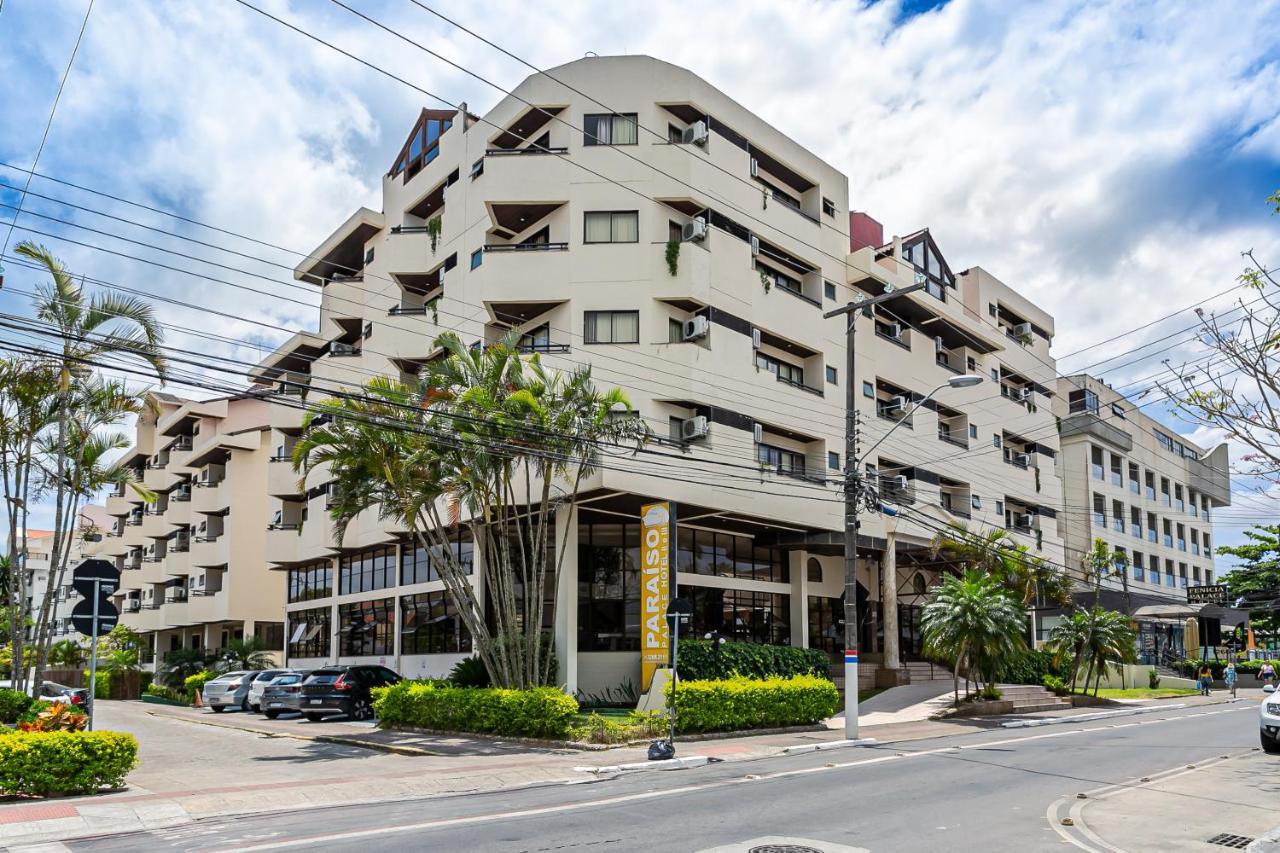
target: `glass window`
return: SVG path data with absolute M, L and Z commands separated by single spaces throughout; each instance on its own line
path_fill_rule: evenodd
M 622 211 L 620 212 L 588 212 L 584 214 L 584 242 L 589 244 L 594 243 L 638 243 L 638 211 Z
M 839 453 L 832 451 L 828 451 L 828 468 L 834 470 L 840 470 Z
M 828 281 L 824 281 L 824 296 L 826 299 L 834 301 L 836 298 L 836 285 Z
M 769 355 L 756 352 L 756 366 L 761 369 L 766 370 L 776 375 L 779 380 L 795 385 L 804 385 L 803 367 L 786 362 Z
M 451 597 L 442 590 L 401 597 L 401 654 L 416 654 L 469 653 L 472 648 L 471 639 Z
M 863 397 L 873 398 L 875 395 L 874 388 L 871 382 L 863 381 Z
M 688 587 L 681 593 L 693 604 L 693 612 L 691 633 L 697 637 L 714 630 L 733 640 L 769 644 L 782 645 L 790 643 L 789 608 L 789 595 L 707 587 Z
M 395 585 L 395 546 L 384 546 L 365 550 L 342 556 L 340 560 L 339 579 L 339 593 L 344 595 L 387 588 Z
M 338 617 L 339 627 L 339 655 L 344 656 L 382 656 L 394 654 L 393 630 L 394 624 L 394 599 L 386 598 L 370 601 L 355 602 L 340 605 Z
M 830 384 L 838 384 L 838 373 L 837 368 L 830 366 L 825 366 L 826 381 Z
M 483 264 L 483 249 L 477 249 L 471 253 L 470 260 L 470 268 L 474 270 Z
M 584 316 L 584 342 L 588 344 L 610 343 L 623 344 L 639 343 L 639 332 L 638 311 L 587 311 Z
M 437 563 L 443 558 L 443 554 L 434 548 L 430 550 L 406 541 L 402 546 L 400 560 L 400 584 L 407 585 L 440 580 L 440 576 Z M 457 532 L 452 546 L 454 550 L 455 558 L 468 575 L 473 571 L 474 551 L 469 532 L 462 530 Z
M 289 603 L 325 598 L 333 595 L 332 580 L 332 564 L 327 560 L 311 563 L 288 571 L 288 599 Z
M 757 445 L 757 460 L 765 467 L 782 474 L 796 475 L 803 476 L 805 469 L 805 458 L 803 454 L 762 443 Z
M 639 546 L 639 524 L 583 524 L 579 526 L 578 563 L 578 612 L 579 650 L 584 651 L 638 651 L 640 647 Z
M 303 658 L 329 658 L 331 654 L 330 644 L 331 632 L 331 611 L 329 607 L 316 608 L 287 613 L 289 632 L 288 654 L 290 659 Z
M 1098 398 L 1094 392 L 1087 389 L 1078 389 L 1069 392 L 1069 414 L 1086 413 L 1097 415 L 1099 407 Z
M 794 293 L 803 295 L 802 286 L 800 280 L 784 273 L 772 267 L 757 262 L 755 269 L 757 273 L 768 278 L 771 284 Z
M 587 114 L 584 118 L 584 145 L 625 145 L 636 144 L 638 140 L 638 114 L 607 114 Z

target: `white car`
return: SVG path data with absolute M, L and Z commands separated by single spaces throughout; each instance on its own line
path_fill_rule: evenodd
M 1266 685 L 1262 688 L 1266 694 L 1260 706 L 1260 737 L 1262 749 L 1269 754 L 1280 754 L 1280 696 L 1273 685 Z
M 296 672 L 290 669 L 271 669 L 257 673 L 250 685 L 246 701 L 250 710 L 257 712 L 261 711 L 261 702 L 264 690 L 270 682 L 279 676 Z

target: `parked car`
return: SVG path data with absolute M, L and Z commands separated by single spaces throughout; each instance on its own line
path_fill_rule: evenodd
M 1263 687 L 1265 695 L 1260 706 L 1260 737 L 1262 749 L 1269 754 L 1280 754 L 1280 694 L 1277 694 L 1275 686 L 1268 684 Z
M 302 682 L 300 699 L 302 713 L 309 721 L 316 722 L 327 716 L 341 714 L 352 720 L 365 720 L 373 717 L 373 711 L 370 690 L 375 687 L 393 684 L 401 680 L 401 676 L 386 667 L 377 665 L 328 666 L 314 671 Z
M 88 688 L 75 688 L 48 681 L 42 683 L 38 698 L 50 701 L 58 701 L 84 707 L 88 699 Z M 13 689 L 13 681 L 4 679 L 0 684 L 0 689 Z M 28 685 L 28 692 L 30 692 L 31 685 Z
M 248 696 L 250 685 L 257 671 L 232 671 L 219 676 L 205 683 L 202 692 L 204 702 L 216 713 L 220 713 L 229 707 L 237 707 L 245 711 L 249 711 Z
M 262 713 L 269 719 L 276 719 L 281 713 L 300 712 L 301 686 L 303 681 L 309 673 L 296 671 L 280 675 L 266 683 L 260 701 Z
M 294 672 L 290 669 L 272 669 L 258 672 L 254 677 L 250 685 L 247 699 L 250 711 L 261 711 L 261 698 L 268 683 L 278 676 Z

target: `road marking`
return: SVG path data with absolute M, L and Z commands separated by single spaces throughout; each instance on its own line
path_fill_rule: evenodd
M 788 778 L 836 769 L 870 765 L 947 753 L 956 750 L 970 750 L 1017 743 L 1066 737 L 1093 732 L 1108 732 L 1108 725 L 1016 737 L 961 746 L 948 746 L 914 752 L 889 754 L 872 758 L 762 774 L 757 779 L 747 780 L 741 777 L 713 782 L 697 783 L 669 789 L 648 791 L 579 802 L 572 802 L 515 811 L 494 812 L 440 819 L 396 826 L 390 826 L 298 838 L 252 846 L 237 846 L 235 850 L 245 853 L 305 846 L 317 842 L 346 841 L 409 832 L 447 828 L 471 824 L 539 816 L 687 794 L 776 779 Z M 1150 725 L 1189 719 L 1189 714 L 1147 720 L 1130 725 Z M 1230 708 L 1205 714 L 1226 713 L 1242 709 Z

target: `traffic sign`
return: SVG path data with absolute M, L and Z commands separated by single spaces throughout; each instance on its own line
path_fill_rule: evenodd
M 100 636 L 108 633 L 118 624 L 119 612 L 115 605 L 105 598 L 96 602 L 90 598 L 77 602 L 72 611 L 71 620 L 73 625 L 80 634 L 90 637 Z M 96 603 L 98 614 L 96 632 L 93 617 Z
M 95 581 L 99 581 L 97 594 L 103 597 L 111 595 L 120 587 L 120 571 L 112 562 L 97 558 L 90 558 L 83 561 L 72 571 L 72 585 L 80 595 L 89 600 L 95 595 Z

